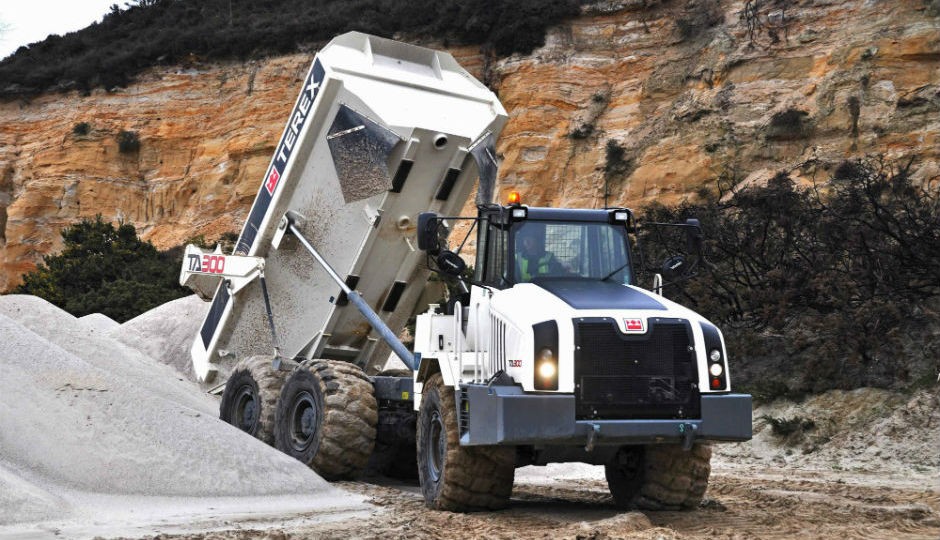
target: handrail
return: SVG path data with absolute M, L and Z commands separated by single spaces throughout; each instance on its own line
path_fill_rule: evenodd
M 458 300 L 454 305 L 454 346 L 458 361 L 458 378 L 459 382 L 463 383 L 462 349 L 463 347 L 462 340 L 462 330 L 463 308 L 460 302 Z
M 662 296 L 663 280 L 662 275 L 658 273 L 654 275 L 652 292 L 658 295 Z
M 476 381 L 480 381 L 482 378 L 477 376 L 477 368 L 479 367 L 481 377 L 485 375 L 485 366 L 481 365 L 480 360 L 480 350 L 479 341 L 480 343 L 479 335 L 481 330 L 479 313 L 480 311 L 480 302 L 478 301 L 474 306 L 474 320 L 475 324 L 474 333 L 474 342 L 475 354 L 474 358 L 475 368 L 474 376 Z

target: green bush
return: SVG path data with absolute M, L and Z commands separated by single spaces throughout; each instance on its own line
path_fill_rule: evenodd
M 94 313 L 102 313 L 119 322 L 123 322 L 166 302 L 187 295 L 188 291 L 177 284 L 181 260 L 166 252 L 160 252 L 151 243 L 140 240 L 133 225 L 124 223 L 115 226 L 102 220 L 100 215 L 93 220 L 86 219 L 61 231 L 64 247 L 60 253 L 46 256 L 37 269 L 25 275 L 22 283 L 11 292 L 18 294 L 30 294 L 40 297 L 78 317 Z

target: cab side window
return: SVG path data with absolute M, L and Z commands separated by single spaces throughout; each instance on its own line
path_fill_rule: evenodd
M 506 258 L 508 231 L 494 224 L 487 224 L 486 237 L 485 246 L 481 246 L 485 253 L 485 265 L 483 272 L 482 280 L 485 284 L 500 288 L 504 288 L 508 283 L 507 279 Z M 478 249 L 482 248 L 478 245 Z

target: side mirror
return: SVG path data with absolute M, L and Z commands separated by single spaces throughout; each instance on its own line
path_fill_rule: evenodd
M 685 221 L 686 229 L 687 254 L 700 254 L 702 250 L 703 236 L 699 220 L 694 218 L 690 218 Z
M 452 251 L 448 250 L 444 250 L 437 256 L 436 260 L 439 271 L 449 276 L 456 278 L 462 277 L 466 269 L 466 263 L 461 257 Z
M 684 257 L 680 255 L 677 255 L 670 257 L 663 262 L 661 272 L 664 278 L 668 281 L 673 281 L 683 277 L 686 271 L 686 261 Z
M 440 247 L 438 231 L 440 224 L 437 213 L 432 212 L 423 212 L 418 215 L 417 226 L 417 238 L 418 250 L 427 251 L 432 254 L 436 254 L 440 251 Z

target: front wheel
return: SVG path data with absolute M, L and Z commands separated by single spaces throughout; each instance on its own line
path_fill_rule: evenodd
M 707 488 L 710 471 L 711 448 L 707 445 L 696 444 L 688 452 L 679 445 L 658 445 L 623 447 L 605 467 L 605 475 L 616 506 L 623 508 L 637 508 L 649 510 L 690 510 L 699 506 Z
M 499 509 L 507 507 L 513 484 L 515 463 L 515 447 L 487 446 L 460 446 L 459 441 L 456 407 L 453 389 L 444 385 L 442 376 L 438 373 L 431 376 L 425 383 L 418 419 L 417 436 L 418 473 L 426 505 L 433 509 L 455 511 L 466 511 Z

